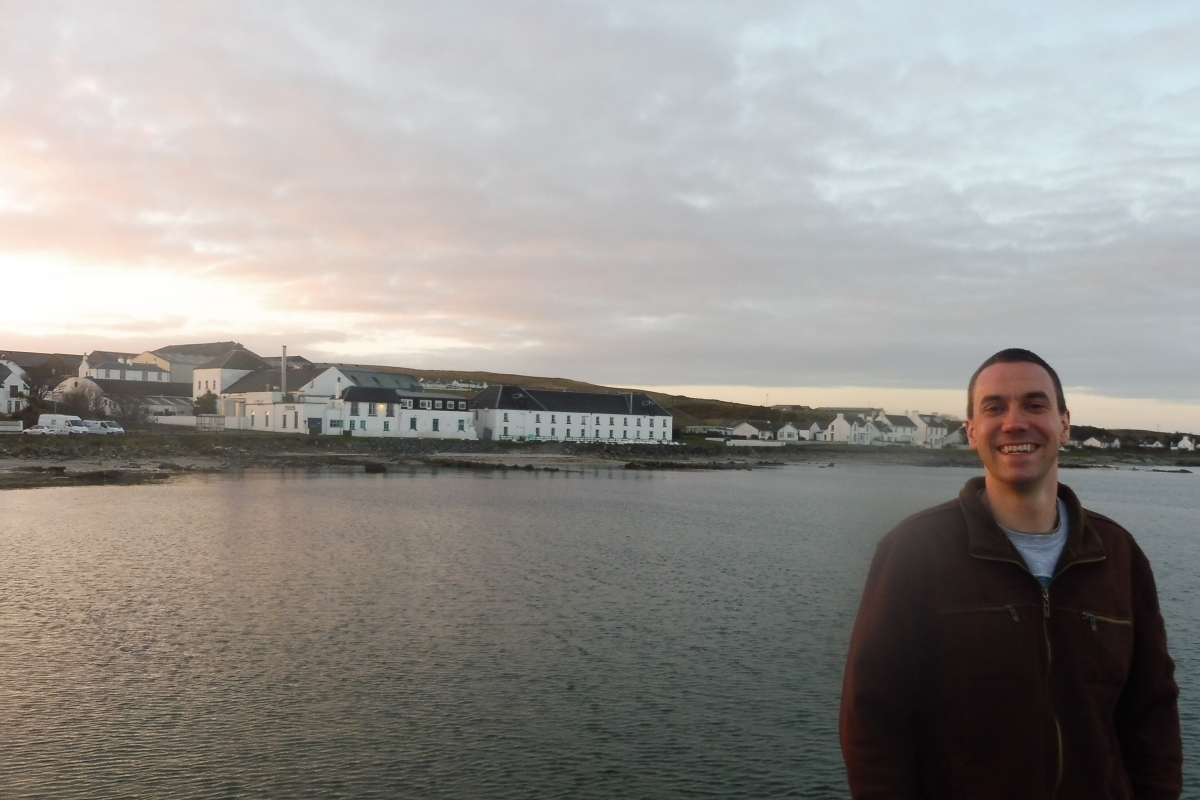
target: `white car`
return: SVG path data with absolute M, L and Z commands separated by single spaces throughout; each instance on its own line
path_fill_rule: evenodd
M 88 430 L 94 434 L 125 434 L 124 430 L 117 422 L 109 420 L 85 420 L 84 422 Z
M 60 431 L 43 425 L 37 424 L 25 429 L 22 433 L 24 434 L 37 435 L 57 435 L 64 434 L 66 431 Z

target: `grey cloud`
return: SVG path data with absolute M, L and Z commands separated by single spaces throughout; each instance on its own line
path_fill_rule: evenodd
M 0 238 L 6 250 L 47 250 L 281 285 L 278 304 L 296 309 L 291 345 L 346 349 L 406 328 L 463 343 L 447 351 L 383 350 L 376 357 L 406 364 L 560 374 L 613 383 L 872 384 L 957 387 L 977 362 L 999 347 L 1022 343 L 1053 357 L 1068 382 L 1122 395 L 1194 399 L 1197 345 L 1200 85 L 1200 13 L 1184 2 L 1134 10 L 1122 4 L 859 4 L 432 3 L 428 4 L 95 4 L 23 5 L 5 14 L 0 94 Z M 306 320 L 306 309 L 363 314 L 363 330 L 331 331 Z

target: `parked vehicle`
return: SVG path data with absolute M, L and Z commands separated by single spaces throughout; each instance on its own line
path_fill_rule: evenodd
M 33 435 L 59 435 L 60 433 L 65 434 L 65 431 L 60 431 L 38 424 L 26 429 L 21 433 Z
M 88 427 L 80 417 L 72 415 L 56 414 L 40 414 L 38 424 L 62 433 L 79 434 L 85 434 L 89 433 Z
M 109 420 L 84 420 L 84 422 L 90 432 L 94 434 L 125 434 L 124 429 L 117 422 Z

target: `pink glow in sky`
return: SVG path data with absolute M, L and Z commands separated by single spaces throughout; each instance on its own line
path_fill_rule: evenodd
M 141 349 L 171 342 L 236 339 L 266 354 L 285 344 L 308 357 L 554 375 L 625 386 L 794 387 L 880 386 L 912 391 L 957 390 L 979 361 L 1002 346 L 1031 346 L 1091 396 L 1190 406 L 1200 395 L 1200 68 L 1200 9 L 1192 3 L 983 4 L 563 3 L 112 3 L 7 3 L 0 21 L 0 272 L 7 287 L 0 346 L 42 350 Z M 1127 405 L 1128 422 L 1153 427 L 1144 406 Z

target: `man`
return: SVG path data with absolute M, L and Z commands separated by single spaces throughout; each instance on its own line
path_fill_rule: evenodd
M 1069 416 L 1058 376 L 1046 362 L 1028 350 L 1009 349 L 990 357 L 974 374 L 968 388 L 966 433 L 983 464 L 985 476 L 969 480 L 957 499 L 908 518 L 882 539 L 872 563 L 852 636 L 841 702 L 841 743 L 853 798 L 993 798 L 1008 800 L 1135 798 L 1178 798 L 1181 790 L 1181 750 L 1176 686 L 1150 565 L 1130 534 L 1112 520 L 1082 508 L 1072 490 L 1058 483 L 1058 449 L 1069 437 Z

